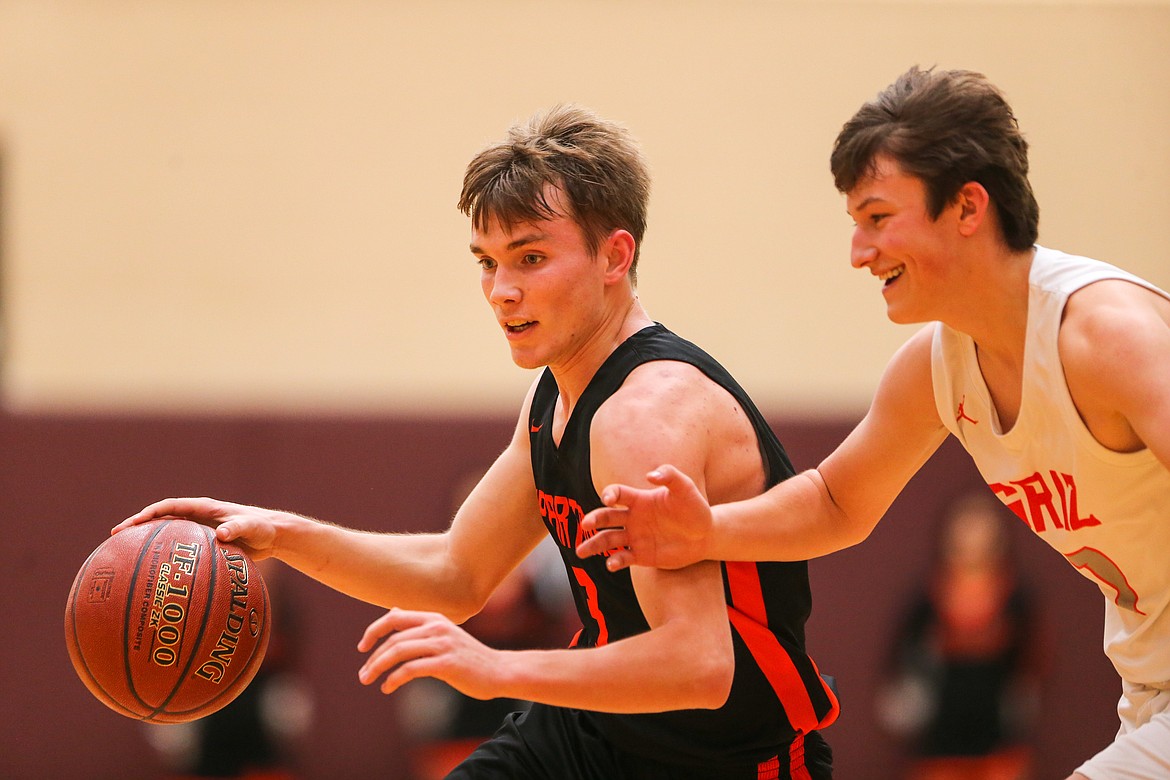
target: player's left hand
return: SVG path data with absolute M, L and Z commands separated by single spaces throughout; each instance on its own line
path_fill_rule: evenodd
M 713 521 L 711 508 L 693 480 L 674 466 L 663 465 L 646 476 L 653 487 L 640 489 L 625 485 L 609 485 L 601 492 L 603 506 L 589 512 L 580 522 L 586 537 L 577 547 L 577 555 L 582 558 L 605 553 L 607 569 L 614 571 L 636 565 L 670 569 L 682 568 L 706 559 L 704 551 L 712 534 Z
M 487 647 L 440 613 L 405 610 L 394 608 L 368 626 L 358 645 L 358 651 L 371 653 L 359 671 L 359 681 L 366 686 L 372 684 L 381 676 L 386 675 L 379 689 L 388 695 L 411 680 L 422 677 L 432 677 L 443 681 L 468 696 L 486 700 L 500 695 L 496 687 L 497 678 L 493 673 L 501 652 Z

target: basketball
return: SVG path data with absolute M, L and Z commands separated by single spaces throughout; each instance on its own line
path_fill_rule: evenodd
M 219 542 L 210 528 L 190 521 L 166 519 L 137 525 L 113 535 L 98 546 L 81 567 L 73 583 L 65 611 L 65 639 L 74 668 L 84 684 L 99 701 L 125 717 L 153 723 L 182 723 L 203 717 L 229 704 L 253 680 L 267 649 L 271 621 L 267 589 L 254 562 L 236 546 Z

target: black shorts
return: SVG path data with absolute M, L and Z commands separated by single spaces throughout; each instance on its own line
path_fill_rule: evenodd
M 618 750 L 601 734 L 588 716 L 576 710 L 534 704 L 528 711 L 510 714 L 494 736 L 480 746 L 446 777 L 451 780 L 652 780 L 832 780 L 832 759 L 830 747 L 816 731 L 803 736 L 802 743 L 772 760 L 757 764 L 698 769 L 690 766 L 667 764 Z

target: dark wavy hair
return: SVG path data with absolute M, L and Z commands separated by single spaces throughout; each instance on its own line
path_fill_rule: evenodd
M 635 254 L 629 277 L 636 282 L 637 259 L 646 225 L 650 185 L 648 169 L 639 146 L 624 127 L 577 106 L 562 104 L 511 127 L 504 139 L 481 150 L 467 166 L 458 207 L 481 230 L 493 218 L 509 229 L 518 222 L 541 220 L 558 215 L 547 199 L 547 186 L 559 188 L 570 215 L 581 229 L 587 245 L 594 254 L 613 229 L 626 229 L 635 239 Z
M 979 73 L 963 70 L 922 70 L 915 65 L 864 106 L 843 127 L 834 144 L 830 165 L 837 189 L 846 194 L 874 170 L 879 155 L 893 159 L 903 172 L 924 181 L 931 218 L 937 218 L 966 182 L 976 181 L 988 191 L 1006 244 L 1016 251 L 1032 247 L 1038 238 L 1039 210 L 1028 176 L 1027 143 L 1019 129 L 1018 122 L 1003 93 Z

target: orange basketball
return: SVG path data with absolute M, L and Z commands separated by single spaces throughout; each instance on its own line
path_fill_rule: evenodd
M 123 716 L 155 723 L 180 723 L 200 718 L 227 705 L 251 682 L 261 663 L 268 644 L 271 621 L 267 589 L 254 562 L 235 546 L 217 541 L 211 528 L 186 520 L 157 520 L 123 530 L 103 542 L 83 564 L 72 585 L 65 613 L 65 640 L 74 666 L 82 681 L 100 701 Z

